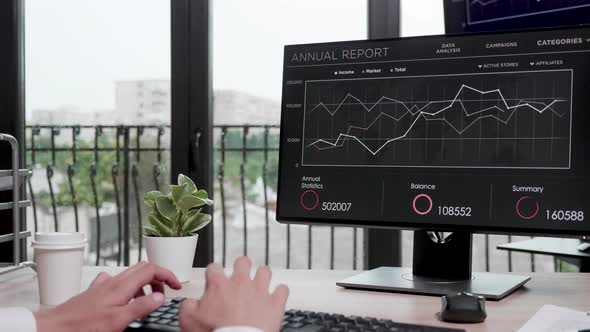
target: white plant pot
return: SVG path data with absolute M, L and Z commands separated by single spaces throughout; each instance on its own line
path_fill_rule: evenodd
M 180 282 L 188 282 L 190 277 L 194 257 L 198 239 L 198 235 L 184 237 L 163 237 L 143 236 L 149 262 L 156 264 L 173 272 Z

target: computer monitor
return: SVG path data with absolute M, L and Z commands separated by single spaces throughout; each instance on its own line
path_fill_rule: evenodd
M 476 32 L 510 30 L 532 28 L 556 27 L 590 23 L 590 0 L 471 0 L 444 0 L 445 21 L 446 33 Z
M 590 156 L 588 152 L 590 119 L 590 27 L 457 36 L 435 36 L 367 41 L 357 41 L 285 46 L 277 214 L 278 222 L 318 225 L 341 225 L 421 230 L 435 233 L 415 232 L 413 275 L 393 269 L 378 269 L 341 283 L 341 286 L 437 294 L 466 289 L 493 299 L 502 298 L 527 281 L 528 276 L 471 274 L 471 233 L 581 236 L 590 234 L 588 179 Z M 450 240 L 439 232 L 454 232 Z

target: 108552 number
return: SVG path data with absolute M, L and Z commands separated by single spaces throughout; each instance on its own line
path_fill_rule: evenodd
M 454 216 L 467 217 L 471 217 L 471 213 L 472 211 L 471 207 L 448 206 L 438 206 L 438 214 L 442 216 Z

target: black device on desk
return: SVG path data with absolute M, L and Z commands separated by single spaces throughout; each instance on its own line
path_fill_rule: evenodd
M 421 325 L 399 323 L 389 320 L 379 319 L 367 317 L 346 316 L 342 315 L 317 312 L 294 310 L 288 310 L 285 314 L 281 327 L 281 332 L 337 332 L 342 331 L 359 332 L 363 331 L 396 332 L 460 332 L 465 330 L 434 327 Z M 147 317 L 130 324 L 126 331 L 131 332 L 155 332 L 159 331 L 166 332 L 180 332 L 178 316 L 179 312 L 178 309 L 183 298 L 175 298 L 173 299 L 167 299 L 166 303 Z
M 441 311 L 439 314 L 439 318 L 443 321 L 457 323 L 482 323 L 487 317 L 485 306 L 485 299 L 484 297 L 466 293 L 458 293 L 456 294 L 450 294 L 442 297 L 442 306 Z
M 589 252 L 590 250 L 590 241 L 588 240 L 582 240 L 578 248 L 579 251 L 582 252 Z
M 452 36 L 438 36 L 296 45 L 285 46 L 284 61 L 277 218 L 280 222 L 297 224 L 358 226 L 415 230 L 413 270 L 382 267 L 339 282 L 342 287 L 438 295 L 465 291 L 498 300 L 506 296 L 528 281 L 528 276 L 509 275 L 471 272 L 472 232 L 506 234 L 580 236 L 590 234 L 588 181 L 590 109 L 590 27 Z

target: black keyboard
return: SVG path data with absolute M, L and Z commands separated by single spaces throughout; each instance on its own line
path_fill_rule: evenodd
M 365 317 L 347 316 L 343 315 L 318 312 L 294 310 L 288 310 L 285 314 L 282 324 L 282 332 L 344 332 L 363 332 L 367 331 L 386 332 L 452 332 L 465 331 L 458 329 L 452 329 L 420 325 L 399 323 L 390 320 Z
M 143 319 L 135 321 L 128 325 L 127 329 L 124 331 L 133 331 L 137 332 L 150 331 L 165 331 L 176 332 L 180 331 L 179 322 L 179 313 L 180 305 L 184 298 L 179 297 L 175 298 L 167 298 L 163 305 Z
M 366 317 L 345 316 L 343 315 L 318 312 L 295 310 L 288 310 L 285 314 L 281 327 L 281 332 L 397 332 L 457 332 L 466 330 L 399 323 L 389 320 Z M 145 332 L 167 331 L 174 332 L 180 331 L 178 316 L 179 308 L 180 304 L 184 298 L 174 298 L 172 299 L 167 299 L 165 304 L 145 318 L 136 321 L 130 324 L 126 331 Z

